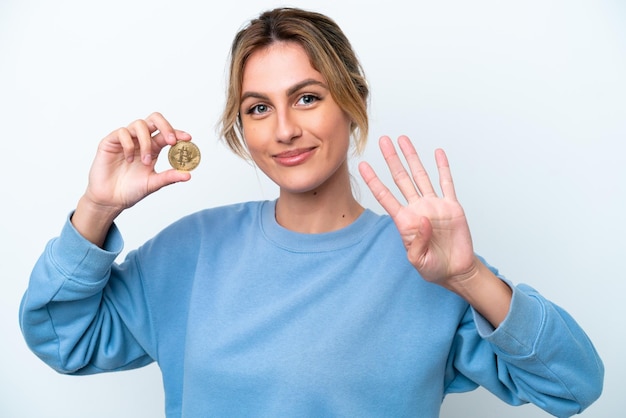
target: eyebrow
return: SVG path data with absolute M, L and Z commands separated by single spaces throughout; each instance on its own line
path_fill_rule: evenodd
M 328 89 L 327 85 L 320 81 L 313 79 L 306 79 L 290 87 L 287 91 L 287 96 L 290 96 L 302 89 L 309 86 L 314 85 L 320 86 L 326 89 Z M 248 98 L 256 98 L 264 100 L 269 100 L 269 97 L 263 94 L 254 92 L 244 92 L 241 97 L 240 102 L 242 102 Z

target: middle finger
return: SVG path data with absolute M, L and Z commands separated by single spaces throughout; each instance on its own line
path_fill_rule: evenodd
M 409 138 L 403 135 L 399 137 L 398 142 L 411 172 L 413 180 L 422 196 L 435 196 L 436 194 L 429 176 L 421 161 L 417 152 Z
M 419 198 L 419 193 L 404 166 L 391 140 L 387 135 L 380 138 L 379 145 L 384 158 L 387 164 L 393 179 L 402 194 L 409 203 Z

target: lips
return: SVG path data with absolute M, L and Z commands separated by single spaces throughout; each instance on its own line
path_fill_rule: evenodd
M 279 164 L 287 166 L 292 166 L 300 164 L 304 162 L 309 159 L 316 147 L 311 147 L 307 148 L 301 148 L 292 150 L 288 150 L 272 156 Z

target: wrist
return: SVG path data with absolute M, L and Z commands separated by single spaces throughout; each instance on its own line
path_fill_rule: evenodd
M 447 279 L 443 284 L 445 288 L 453 292 L 466 299 L 475 291 L 485 277 L 490 276 L 496 276 L 474 255 L 472 266 L 464 273 Z
M 506 317 L 509 311 L 512 297 L 512 289 L 503 281 L 494 274 L 486 265 L 476 258 L 474 268 L 464 276 L 448 282 L 446 288 L 455 293 L 467 301 L 470 305 L 496 328 Z
M 122 211 L 118 209 L 104 206 L 96 204 L 86 196 L 82 196 L 78 203 L 76 208 L 70 220 L 76 230 L 85 238 L 96 245 L 102 247 L 106 238 L 108 232 L 115 219 Z

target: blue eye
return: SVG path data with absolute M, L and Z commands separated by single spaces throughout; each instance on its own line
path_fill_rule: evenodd
M 310 105 L 321 99 L 319 97 L 312 94 L 306 94 L 302 96 L 301 96 L 299 100 L 298 99 L 298 104 L 309 105 Z
M 246 113 L 249 114 L 262 114 L 268 111 L 268 106 L 263 104 L 259 104 L 250 108 Z

